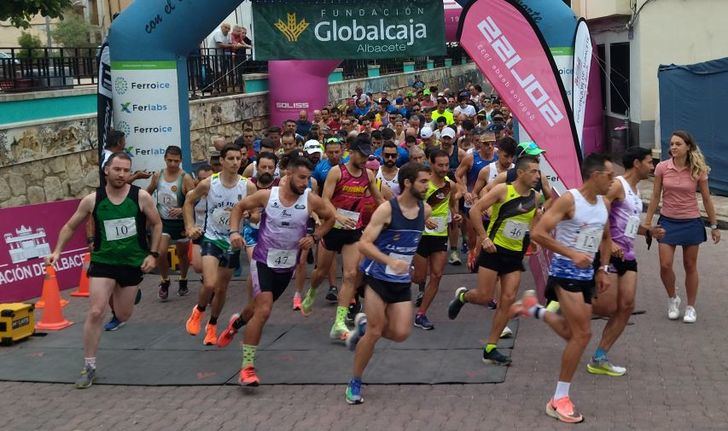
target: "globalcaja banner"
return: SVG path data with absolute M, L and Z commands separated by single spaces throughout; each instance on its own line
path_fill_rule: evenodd
M 460 19 L 459 39 L 462 45 L 505 102 L 511 107 L 513 113 L 535 142 L 546 151 L 545 155 L 554 171 L 555 176 L 559 178 L 567 188 L 577 187 L 581 184 L 580 165 L 581 152 L 566 91 L 559 76 L 559 71 L 540 31 L 529 15 L 513 0 L 477 0 L 467 5 Z
M 168 145 L 181 146 L 181 134 L 179 124 L 179 98 L 176 61 L 113 61 L 111 71 L 113 87 L 113 109 L 115 113 L 115 129 L 123 132 L 127 138 L 125 150 L 132 158 L 132 170 L 156 171 L 164 167 L 163 154 Z M 136 185 L 146 186 L 137 181 Z
M 295 59 L 363 59 L 445 55 L 444 9 L 442 0 L 406 0 L 400 1 L 380 0 L 361 2 L 343 0 L 303 2 L 260 1 L 253 2 L 253 33 L 257 42 L 254 46 L 253 55 L 256 60 Z
M 577 25 L 577 29 L 575 33 L 573 68 L 573 94 L 572 98 L 573 102 L 574 122 L 583 154 L 584 145 L 583 138 L 584 125 L 586 110 L 589 80 L 593 49 L 588 27 L 585 19 L 580 19 Z
M 0 244 L 0 302 L 18 302 L 40 296 L 44 277 L 44 258 L 49 255 L 56 245 L 59 232 L 65 223 L 75 211 L 79 203 L 78 199 L 0 209 L 0 231 L 4 237 Z M 63 251 L 59 260 L 55 265 L 60 289 L 68 289 L 78 286 L 83 260 L 83 254 L 88 251 L 85 240 L 85 225 L 81 225 Z

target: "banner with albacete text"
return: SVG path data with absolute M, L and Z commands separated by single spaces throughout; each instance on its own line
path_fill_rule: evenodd
M 406 0 L 395 2 L 388 0 L 357 2 L 346 0 L 334 0 L 306 2 L 287 2 L 258 0 L 253 2 L 253 32 L 257 41 L 254 45 L 253 55 L 256 60 L 310 59 L 366 59 L 445 55 L 445 44 L 444 8 L 442 0 Z

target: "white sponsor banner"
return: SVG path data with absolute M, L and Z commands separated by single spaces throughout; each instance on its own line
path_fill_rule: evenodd
M 575 38 L 575 42 L 573 62 L 573 86 L 572 105 L 576 129 L 583 155 L 583 140 L 582 140 L 588 90 L 589 77 L 592 53 L 592 45 L 586 21 L 580 20 L 577 26 Z
M 181 146 L 178 87 L 176 61 L 113 61 L 112 69 L 114 121 L 115 129 L 123 132 L 126 137 L 125 151 L 132 157 L 134 170 L 158 171 L 164 167 L 163 155 L 166 148 L 170 145 Z

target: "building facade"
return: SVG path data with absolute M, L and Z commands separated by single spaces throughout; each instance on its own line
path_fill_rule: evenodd
M 728 28 L 725 24 L 725 18 L 728 14 L 728 0 L 573 0 L 571 6 L 577 15 L 587 20 L 593 40 L 597 46 L 595 52 L 599 57 L 601 68 L 607 142 L 616 145 L 638 145 L 659 150 L 659 95 L 657 73 L 660 65 L 676 64 L 685 65 L 728 57 Z M 627 126 L 626 142 L 619 142 L 620 134 L 615 128 Z

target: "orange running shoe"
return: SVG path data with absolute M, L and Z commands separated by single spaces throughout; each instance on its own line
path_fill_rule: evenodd
M 240 313 L 235 313 L 230 317 L 229 322 L 226 328 L 220 335 L 217 340 L 217 348 L 223 348 L 230 344 L 238 330 L 235 328 L 234 324 L 239 317 L 240 317 Z
M 533 290 L 526 290 L 523 294 L 520 300 L 517 301 L 511 306 L 510 311 L 511 316 L 517 316 L 519 315 L 525 317 L 529 316 L 528 312 L 530 308 L 537 304 L 538 301 L 536 292 Z
M 201 323 L 200 322 L 202 317 L 204 313 L 198 310 L 197 306 L 196 304 L 193 308 L 192 312 L 186 323 L 186 329 L 189 334 L 193 336 L 197 336 L 199 334 L 200 330 Z
M 254 366 L 247 366 L 241 370 L 239 378 L 239 384 L 243 386 L 248 386 L 255 387 L 259 386 L 260 382 L 259 378 L 256 374 Z
M 295 311 L 297 311 L 301 310 L 302 300 L 300 294 L 296 293 L 295 295 L 294 293 L 292 308 Z
M 217 344 L 217 340 L 216 325 L 208 324 L 207 324 L 205 328 L 206 333 L 205 336 L 203 343 L 205 345 L 213 345 Z
M 583 416 L 575 411 L 575 407 L 568 396 L 564 396 L 555 401 L 553 398 L 547 403 L 546 410 L 547 415 L 566 423 L 579 423 L 584 420 Z

